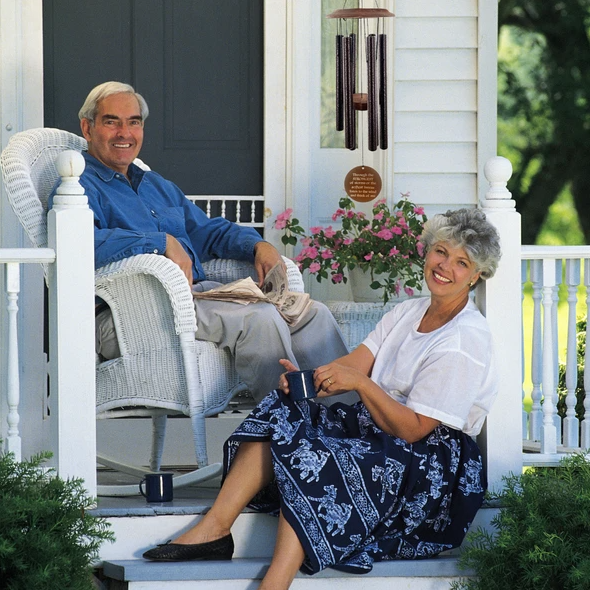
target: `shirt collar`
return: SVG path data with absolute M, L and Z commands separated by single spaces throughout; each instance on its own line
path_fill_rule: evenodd
M 91 169 L 105 182 L 109 182 L 113 180 L 113 178 L 122 176 L 121 174 L 105 165 L 86 151 L 83 151 L 82 154 L 86 162 L 86 167 Z M 129 174 L 130 182 L 133 187 L 137 187 L 141 181 L 145 172 L 132 162 L 129 167 Z

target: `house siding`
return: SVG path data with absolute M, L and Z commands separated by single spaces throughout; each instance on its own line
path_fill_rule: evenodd
M 432 2 L 397 0 L 396 7 L 395 50 L 394 141 L 393 167 L 394 171 L 394 194 L 408 193 L 431 213 L 450 206 L 474 206 L 477 202 L 478 142 L 477 133 L 478 103 L 478 0 L 451 2 Z

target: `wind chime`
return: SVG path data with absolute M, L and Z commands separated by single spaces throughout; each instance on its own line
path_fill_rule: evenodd
M 382 19 L 395 16 L 389 10 L 380 8 L 342 8 L 326 16 L 330 19 L 338 19 L 336 38 L 336 131 L 344 131 L 346 149 L 356 150 L 358 146 L 357 129 L 357 112 L 366 112 L 367 126 L 367 150 L 374 152 L 379 148 L 383 150 L 388 149 L 387 84 L 387 37 L 385 33 Z M 367 201 L 375 198 L 381 189 L 381 179 L 376 171 L 365 165 L 350 171 L 345 180 L 345 188 L 350 197 L 359 201 Z M 356 20 L 358 33 L 349 24 L 348 20 Z M 371 32 L 369 22 L 376 23 Z M 361 132 L 361 150 L 363 145 L 363 136 Z M 366 74 L 362 69 L 366 63 Z

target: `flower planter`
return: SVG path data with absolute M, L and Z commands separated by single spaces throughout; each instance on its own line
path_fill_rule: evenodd
M 354 303 L 355 302 L 370 302 L 383 303 L 384 288 L 372 289 L 370 286 L 373 281 L 369 270 L 364 270 L 357 266 L 353 270 L 347 270 Z M 399 295 L 390 295 L 389 301 L 400 302 L 410 297 L 402 290 Z M 373 280 L 380 280 L 379 275 L 375 274 Z

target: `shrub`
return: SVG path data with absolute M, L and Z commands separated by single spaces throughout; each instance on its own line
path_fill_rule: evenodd
M 16 462 L 13 454 L 0 455 L 0 588 L 10 590 L 87 590 L 94 588 L 92 577 L 92 562 L 97 559 L 99 546 L 104 540 L 114 541 L 114 536 L 105 520 L 91 516 L 85 511 L 93 505 L 92 499 L 88 497 L 80 479 L 64 480 L 56 476 L 54 470 L 42 468 L 42 463 L 50 457 L 50 453 L 42 453 L 28 460 Z
M 590 463 L 582 454 L 564 458 L 558 467 L 531 468 L 521 475 L 505 478 L 504 492 L 492 496 L 500 501 L 502 507 L 492 523 L 497 532 L 493 535 L 480 528 L 467 536 L 467 546 L 460 558 L 460 566 L 473 569 L 477 578 L 452 584 L 453 589 L 478 590 L 588 590 L 590 585 Z
M 576 394 L 576 403 L 575 410 L 577 418 L 582 421 L 585 413 L 584 406 L 585 393 L 584 388 L 584 371 L 586 340 L 586 319 L 579 319 L 576 324 L 577 375 Z M 566 381 L 566 363 L 559 363 L 558 386 L 558 404 L 557 409 L 560 416 L 564 418 L 566 414 L 566 398 L 567 394 Z

